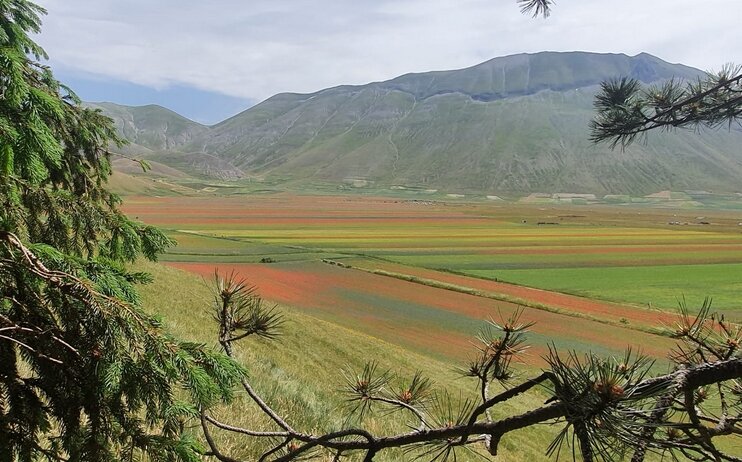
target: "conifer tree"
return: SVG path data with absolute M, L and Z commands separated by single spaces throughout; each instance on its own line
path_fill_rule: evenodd
M 111 169 L 107 146 L 119 142 L 112 121 L 96 110 L 86 109 L 72 91 L 57 81 L 49 68 L 38 62 L 47 55 L 28 35 L 39 32 L 42 8 L 26 0 L 0 0 L 0 461 L 65 460 L 74 461 L 137 460 L 145 455 L 157 460 L 196 460 L 202 449 L 195 438 L 183 429 L 187 418 L 198 415 L 198 407 L 230 396 L 232 387 L 242 374 L 242 369 L 226 357 L 197 344 L 184 342 L 168 335 L 159 319 L 143 311 L 134 285 L 148 281 L 148 275 L 129 271 L 126 265 L 141 256 L 151 260 L 173 243 L 157 229 L 130 220 L 118 210 L 119 198 L 105 188 Z

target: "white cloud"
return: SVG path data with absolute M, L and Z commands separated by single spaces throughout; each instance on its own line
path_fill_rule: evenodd
M 734 0 L 561 0 L 550 18 L 545 20 L 521 15 L 515 0 L 249 0 L 115 0 L 41 0 L 49 11 L 40 40 L 52 58 L 52 64 L 70 70 L 123 80 L 155 88 L 178 84 L 258 100 L 282 91 L 309 92 L 336 85 L 387 79 L 408 72 L 466 67 L 496 56 L 524 52 L 578 50 L 635 54 L 644 50 L 671 62 L 680 62 L 704 69 L 717 68 L 728 61 L 742 62 L 741 40 L 742 2 Z

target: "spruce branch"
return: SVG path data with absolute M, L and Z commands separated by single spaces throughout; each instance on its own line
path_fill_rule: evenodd
M 75 274 L 81 268 L 70 266 L 64 270 L 55 268 L 75 261 L 63 259 L 47 263 L 12 233 L 0 230 L 0 280 L 4 281 L 0 293 L 0 351 L 5 365 L 0 379 L 0 433 L 13 436 L 18 429 L 49 438 L 61 444 L 40 451 L 35 440 L 10 436 L 9 451 L 24 451 L 53 459 L 54 454 L 76 456 L 93 450 L 102 455 L 91 455 L 95 459 L 125 445 L 133 458 L 145 453 L 154 459 L 193 459 L 199 447 L 183 433 L 185 421 L 198 415 L 192 407 L 175 399 L 176 388 L 184 388 L 194 403 L 208 405 L 219 400 L 228 400 L 244 370 L 228 358 L 205 350 L 202 345 L 178 341 L 164 332 L 160 321 L 146 314 L 137 306 L 98 290 L 93 283 Z M 63 427 L 57 436 L 50 436 L 47 422 L 52 420 L 65 423 L 81 419 L 80 423 Z M 13 415 L 15 409 L 23 411 L 21 415 Z

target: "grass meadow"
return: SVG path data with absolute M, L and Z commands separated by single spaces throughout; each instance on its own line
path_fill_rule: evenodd
M 681 303 L 686 303 L 691 307 L 705 296 L 712 297 L 712 305 L 732 319 L 740 320 L 739 306 L 742 289 L 742 263 L 720 263 L 714 264 L 665 265 L 612 267 L 601 268 L 597 271 L 587 267 L 567 268 L 525 269 L 496 271 L 486 270 L 468 272 L 473 275 L 483 277 L 495 277 L 501 280 L 514 283 L 593 298 L 663 307 L 677 306 Z

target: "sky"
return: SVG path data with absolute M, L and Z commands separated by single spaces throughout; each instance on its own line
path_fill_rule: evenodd
M 48 10 L 38 42 L 46 49 L 56 75 L 87 101 L 109 101 L 129 105 L 160 104 L 201 123 L 214 124 L 280 92 L 307 93 L 342 84 L 359 84 L 389 79 L 405 73 L 464 68 L 498 56 L 527 52 L 552 51 L 584 51 L 635 54 L 646 51 L 667 61 L 713 71 L 728 62 L 742 63 L 742 0 L 558 0 L 550 17 L 535 19 L 522 13 L 514 0 L 35 0 Z

